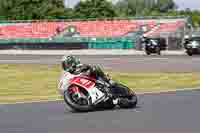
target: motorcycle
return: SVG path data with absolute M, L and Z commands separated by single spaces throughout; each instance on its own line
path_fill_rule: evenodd
M 82 75 L 84 74 L 74 75 L 68 72 L 64 72 L 61 77 L 58 84 L 59 92 L 64 99 L 65 103 L 72 109 L 79 112 L 92 111 L 99 108 L 110 109 L 114 109 L 117 105 L 122 108 L 133 108 L 136 106 L 137 102 L 137 97 L 133 91 L 127 87 L 123 85 L 118 83 L 117 87 L 114 92 L 112 91 L 105 91 L 108 90 L 113 89 L 108 83 L 102 80 L 97 80 L 87 76 Z
M 159 43 L 153 40 L 151 40 L 147 43 L 145 43 L 145 51 L 147 55 L 149 55 L 153 53 L 158 53 L 156 54 L 161 55 L 161 49 L 159 44 L 157 44 Z
M 192 56 L 194 54 L 200 53 L 200 46 L 198 42 L 196 41 L 191 41 L 190 43 L 186 44 L 185 49 L 186 47 L 186 53 L 190 56 Z

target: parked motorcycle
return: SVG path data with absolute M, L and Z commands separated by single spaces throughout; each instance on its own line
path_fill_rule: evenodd
M 75 75 L 72 74 L 68 72 L 64 72 L 61 77 L 59 81 L 59 91 L 61 95 L 64 99 L 65 103 L 74 110 L 79 112 L 86 111 L 92 111 L 100 107 L 103 108 L 107 109 L 111 109 L 118 105 L 119 107 L 124 108 L 132 108 L 136 106 L 137 102 L 137 97 L 133 91 L 129 88 L 121 84 L 117 83 L 118 85 L 114 86 L 117 87 L 113 93 L 112 89 L 114 89 L 106 82 L 102 80 L 97 80 L 90 77 L 84 76 L 83 74 Z M 111 91 L 106 91 L 106 90 L 110 90 Z

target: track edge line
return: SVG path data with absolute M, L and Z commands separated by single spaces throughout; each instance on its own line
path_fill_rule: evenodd
M 186 88 L 182 89 L 175 89 L 177 90 L 169 89 L 161 91 L 151 91 L 147 92 L 149 91 L 143 92 L 139 92 L 137 93 L 136 91 L 136 95 L 141 95 L 150 94 L 154 94 L 167 93 L 181 91 L 187 91 L 192 90 L 190 91 L 195 90 L 200 90 L 200 88 Z M 20 102 L 6 103 L 0 103 L 0 107 L 2 105 L 11 105 L 24 104 L 39 103 L 46 103 L 51 102 L 62 101 L 62 99 L 57 99 L 53 100 L 43 100 L 33 101 L 27 102 L 29 101 L 25 102 Z

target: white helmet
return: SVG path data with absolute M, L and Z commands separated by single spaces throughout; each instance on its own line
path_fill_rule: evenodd
M 185 35 L 184 39 L 188 39 L 191 38 L 187 35 Z
M 147 38 L 147 35 L 145 34 L 143 34 L 143 38 Z

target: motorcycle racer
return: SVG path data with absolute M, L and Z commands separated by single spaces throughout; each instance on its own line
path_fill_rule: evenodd
M 189 44 L 191 40 L 189 36 L 187 34 L 184 38 L 184 46 L 186 49 L 187 45 L 188 44 Z
M 75 75 L 77 75 L 81 73 L 82 73 L 87 76 L 92 77 L 98 80 L 98 79 L 102 79 L 108 83 L 109 83 L 113 84 L 110 79 L 109 75 L 106 75 L 99 66 L 95 65 L 94 66 L 86 64 L 81 64 L 79 59 L 74 56 L 70 55 L 66 56 L 63 56 L 63 57 L 61 61 L 61 65 L 63 70 Z
M 65 73 L 66 72 L 67 72 L 73 75 L 77 75 L 81 77 L 83 74 L 83 76 L 86 75 L 86 77 L 93 78 L 96 80 L 91 82 L 95 82 L 96 85 L 99 90 L 104 93 L 107 98 L 110 98 L 105 102 L 103 102 L 97 106 L 96 107 L 111 109 L 112 108 L 116 105 L 118 105 L 123 108 L 123 107 L 126 108 L 131 107 L 136 105 L 137 101 L 137 99 L 133 99 L 131 98 L 136 98 L 134 93 L 127 87 L 110 79 L 110 77 L 104 73 L 100 67 L 96 65 L 92 66 L 94 65 L 81 64 L 79 59 L 74 56 L 71 55 L 63 56 L 63 57 L 61 61 L 61 66 Z M 64 92 L 62 87 L 61 91 L 63 91 Z M 69 102 L 68 100 L 67 104 Z M 91 80 L 93 79 L 88 79 Z M 66 96 L 65 94 L 64 97 Z
M 150 42 L 150 38 L 146 35 L 142 35 L 142 42 L 147 44 L 148 43 Z

